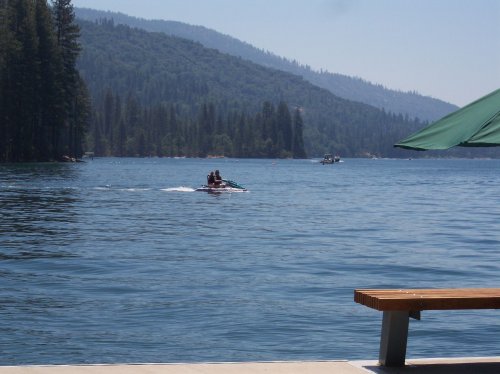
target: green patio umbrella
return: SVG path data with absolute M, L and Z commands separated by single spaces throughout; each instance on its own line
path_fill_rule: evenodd
M 456 146 L 474 146 L 478 147 L 495 146 L 500 146 L 500 89 L 495 91 L 460 109 L 448 115 L 402 140 L 393 146 L 415 150 L 433 150 L 446 149 Z

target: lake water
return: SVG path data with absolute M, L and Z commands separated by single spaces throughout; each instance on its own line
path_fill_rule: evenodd
M 0 365 L 159 362 L 357 359 L 377 359 L 382 314 L 353 302 L 354 288 L 500 287 L 500 160 L 384 160 L 348 159 L 337 165 L 322 165 L 311 160 L 153 159 L 126 159 L 104 158 L 76 164 L 0 165 Z M 422 312 L 422 321 L 411 321 L 407 357 L 479 356 L 500 355 L 500 311 Z M 193 190 L 204 182 L 208 171 L 219 168 L 223 176 L 247 187 L 249 192 L 212 195 Z

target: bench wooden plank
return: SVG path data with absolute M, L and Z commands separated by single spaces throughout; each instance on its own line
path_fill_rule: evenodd
M 369 289 L 359 289 L 354 291 L 354 300 L 358 303 L 383 312 L 383 317 L 379 356 L 380 365 L 391 366 L 404 366 L 405 361 L 409 321 L 410 317 L 420 319 L 420 311 L 425 310 L 479 309 L 500 309 L 500 288 L 475 288 L 471 289 Z
M 355 290 L 354 300 L 358 303 L 380 311 L 410 311 L 433 310 L 474 309 L 500 309 L 500 288 L 475 288 L 471 289 L 404 289 L 398 290 L 376 289 L 361 289 Z

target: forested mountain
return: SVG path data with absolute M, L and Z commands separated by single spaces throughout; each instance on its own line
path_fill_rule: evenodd
M 217 49 L 223 52 L 249 60 L 261 65 L 292 73 L 300 76 L 318 86 L 327 89 L 337 96 L 350 100 L 362 102 L 393 113 L 407 115 L 411 118 L 418 118 L 424 121 L 434 121 L 457 109 L 458 107 L 440 100 L 420 95 L 414 92 L 403 92 L 388 89 L 379 84 L 373 84 L 365 80 L 332 73 L 324 71 L 318 72 L 300 64 L 277 56 L 272 53 L 260 50 L 247 43 L 238 40 L 230 36 L 219 33 L 201 26 L 194 26 L 175 21 L 147 20 L 128 16 L 121 13 L 107 12 L 89 9 L 77 8 L 76 13 L 79 18 L 93 21 L 104 18 L 113 19 L 116 24 L 120 23 L 149 31 L 160 32 L 200 42 L 206 47 Z
M 239 57 L 232 56 L 190 40 L 115 24 L 111 19 L 92 22 L 80 20 L 75 24 L 71 0 L 54 0 L 50 9 L 46 0 L 0 0 L 0 161 L 45 161 L 76 158 L 84 151 L 92 151 L 99 156 L 188 156 L 206 157 L 211 155 L 232 157 L 301 158 L 335 152 L 346 157 L 366 156 L 409 157 L 413 153 L 391 146 L 397 141 L 424 125 L 419 119 L 384 111 L 363 103 L 343 99 L 305 80 L 300 76 L 260 65 Z M 473 155 L 474 151 L 453 149 L 447 155 Z M 496 156 L 499 151 L 483 150 L 474 155 Z
M 204 155 L 216 153 L 239 157 L 296 157 L 291 148 L 290 126 L 303 130 L 305 149 L 310 156 L 318 156 L 328 152 L 337 152 L 345 156 L 360 156 L 371 154 L 389 156 L 408 155 L 391 145 L 410 132 L 422 127 L 422 123 L 382 111 L 368 105 L 339 98 L 295 75 L 272 69 L 204 47 L 198 43 L 160 33 L 152 33 L 107 21 L 96 23 L 80 21 L 82 51 L 78 65 L 92 95 L 94 111 L 93 125 L 88 144 L 106 154 L 171 155 Z M 118 152 L 116 142 L 119 137 L 122 153 Z M 253 144 L 243 143 L 244 138 Z

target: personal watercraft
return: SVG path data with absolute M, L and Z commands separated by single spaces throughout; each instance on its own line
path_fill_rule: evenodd
M 245 192 L 248 190 L 247 189 L 235 182 L 230 180 L 222 180 L 222 182 L 218 187 L 214 186 L 204 185 L 199 188 L 196 189 L 196 191 L 212 193 L 236 192 Z

